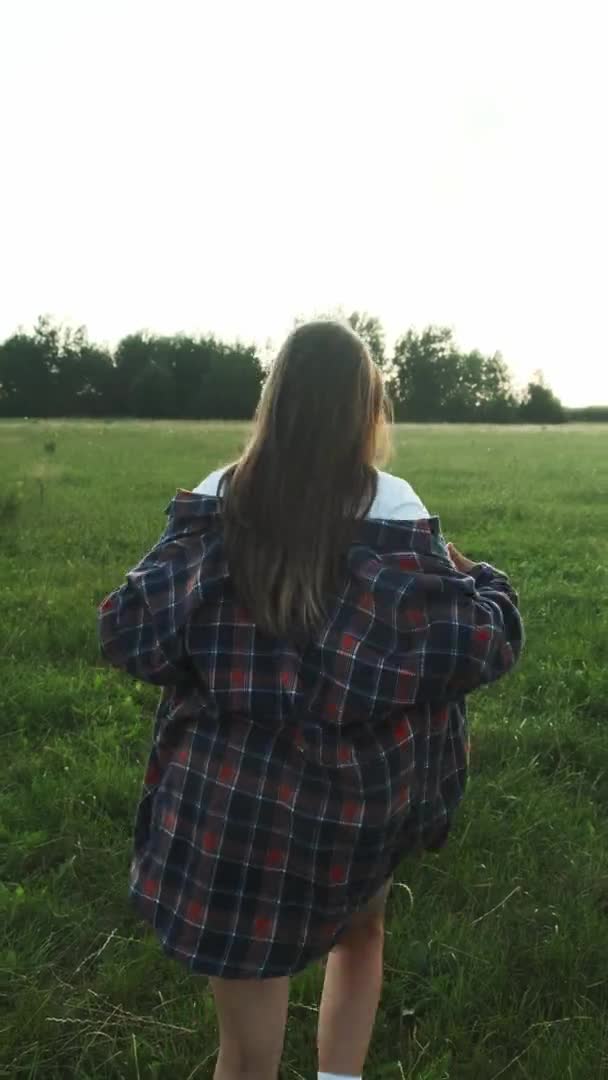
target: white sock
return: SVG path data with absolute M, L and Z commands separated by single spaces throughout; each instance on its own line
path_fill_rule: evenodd
M 318 1072 L 318 1080 L 362 1080 L 361 1076 L 353 1076 L 341 1074 L 337 1074 L 326 1072 Z

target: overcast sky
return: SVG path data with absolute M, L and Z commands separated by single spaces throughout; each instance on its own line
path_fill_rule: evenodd
M 451 324 L 462 346 L 501 351 L 521 382 L 538 366 L 567 404 L 608 403 L 606 324 L 608 221 L 606 6 L 602 2 L 409 0 L 242 0 L 0 0 L 0 339 L 45 311 L 88 327 L 92 339 L 113 343 L 124 333 L 145 327 L 162 332 L 211 330 L 226 338 L 279 342 L 296 317 L 340 306 L 379 315 L 391 340 L 410 325 Z

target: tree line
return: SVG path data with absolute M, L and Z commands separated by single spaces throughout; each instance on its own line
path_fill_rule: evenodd
M 516 391 L 511 373 L 500 353 L 485 355 L 476 350 L 466 352 L 459 349 L 450 328 L 431 325 L 420 331 L 411 328 L 396 341 L 392 355 L 387 355 L 382 327 L 377 318 L 355 312 L 349 320 L 354 329 L 365 340 L 372 355 L 383 371 L 394 403 L 396 419 L 406 421 L 480 422 L 491 423 L 560 423 L 567 419 L 566 410 L 547 384 L 541 371 L 537 372 L 523 391 Z
M 112 352 L 89 341 L 85 327 L 74 329 L 54 324 L 48 317 L 41 317 L 31 333 L 19 332 L 0 344 L 0 416 L 123 416 L 151 418 L 249 419 L 253 414 L 262 382 L 262 370 L 255 349 L 250 346 L 224 344 L 213 337 L 163 336 L 140 332 L 124 337 Z
M 213 336 L 162 335 L 140 332 L 125 336 L 113 351 L 90 342 L 84 326 L 74 330 L 41 316 L 31 332 L 21 330 L 0 344 L 0 417 L 101 416 L 200 419 L 248 419 L 253 415 L 264 377 L 264 363 L 254 346 L 222 343 Z M 348 320 L 366 342 L 373 357 L 384 372 L 398 420 L 413 421 L 557 423 L 573 417 L 547 385 L 541 373 L 536 373 L 523 391 L 516 392 L 509 369 L 499 353 L 487 356 L 476 350 L 464 352 L 458 348 L 451 330 L 440 325 L 406 331 L 389 354 L 379 319 L 356 311 Z M 608 410 L 594 409 L 582 419 L 608 419 Z

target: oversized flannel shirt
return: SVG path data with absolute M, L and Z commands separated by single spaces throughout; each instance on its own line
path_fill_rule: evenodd
M 155 930 L 165 951 L 195 972 L 232 978 L 269 977 L 294 973 L 331 950 L 351 916 L 377 892 L 406 853 L 442 847 L 465 786 L 468 762 L 465 694 L 506 674 L 516 661 L 523 641 L 516 595 L 505 575 L 483 562 L 465 576 L 451 564 L 437 517 L 415 521 L 361 520 L 346 556 L 341 587 L 331 598 L 323 631 L 300 647 L 260 632 L 237 599 L 225 557 L 220 499 L 180 490 L 168 506 L 168 525 L 157 544 L 99 607 L 99 630 L 103 655 L 114 665 L 163 688 L 135 828 L 128 897 Z

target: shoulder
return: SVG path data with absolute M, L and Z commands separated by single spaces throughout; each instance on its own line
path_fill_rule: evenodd
M 376 496 L 367 517 L 374 518 L 401 520 L 415 520 L 430 515 L 410 484 L 406 480 L 379 470 Z M 230 466 L 225 466 L 212 472 L 191 490 L 196 494 L 216 496 L 221 478 Z
M 367 517 L 374 518 L 405 520 L 413 520 L 430 516 L 426 508 L 410 484 L 404 479 L 379 470 L 376 496 Z
M 222 477 L 230 466 L 225 466 L 211 473 L 194 488 L 192 489 L 194 493 L 215 496 L 217 495 L 219 483 Z

